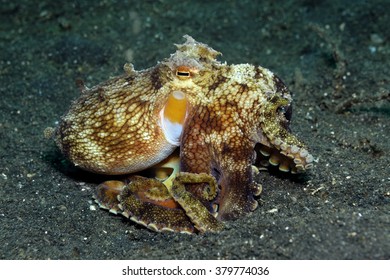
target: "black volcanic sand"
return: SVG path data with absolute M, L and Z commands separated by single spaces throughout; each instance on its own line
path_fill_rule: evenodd
M 257 5 L 251 1 L 137 1 L 126 3 L 122 1 L 83 1 L 79 3 L 60 4 L 53 1 L 0 1 L 0 115 L 1 162 L 0 169 L 0 259 L 390 259 L 390 175 L 389 171 L 390 129 L 389 79 L 390 73 L 389 1 L 343 1 L 284 1 L 283 5 L 266 0 Z M 306 142 L 317 161 L 314 170 L 302 176 L 286 175 L 276 171 L 263 172 L 256 178 L 264 185 L 258 209 L 250 215 L 233 222 L 227 222 L 225 230 L 218 234 L 185 235 L 155 233 L 119 216 L 94 208 L 91 196 L 96 185 L 111 177 L 98 176 L 75 168 L 60 154 L 52 141 L 44 139 L 43 131 L 48 125 L 53 127 L 79 93 L 74 82 L 76 78 L 82 78 L 91 86 L 121 73 L 123 64 L 130 60 L 138 70 L 150 67 L 175 51 L 174 43 L 182 43 L 184 33 L 222 52 L 221 60 L 230 63 L 250 63 L 267 67 L 280 76 L 294 93 L 293 132 Z

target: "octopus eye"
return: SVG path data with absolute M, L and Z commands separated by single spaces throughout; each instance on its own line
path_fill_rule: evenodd
M 292 106 L 290 105 L 291 106 L 287 106 L 283 107 L 283 111 L 285 118 L 289 121 L 291 121 L 292 115 Z
M 291 120 L 292 114 L 292 107 L 291 105 L 289 106 L 282 106 L 278 107 L 277 111 L 279 116 L 280 116 L 280 119 L 283 126 L 284 127 L 287 129 L 289 129 L 289 125 Z
M 185 80 L 191 78 L 191 72 L 189 67 L 185 66 L 179 66 L 176 70 L 176 76 L 181 80 Z

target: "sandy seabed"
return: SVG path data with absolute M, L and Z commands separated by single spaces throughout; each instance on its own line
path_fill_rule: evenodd
M 386 1 L 343 1 L 261 1 L 261 5 L 248 1 L 86 1 L 79 3 L 60 4 L 53 1 L 21 1 L 11 3 L 3 0 L 0 4 L 0 211 L 0 259 L 390 259 L 390 177 L 389 173 L 390 127 L 389 81 L 390 49 L 388 32 L 390 3 Z M 83 78 L 89 87 L 121 73 L 124 62 L 132 62 L 137 70 L 152 66 L 175 51 L 174 43 L 181 43 L 183 34 L 188 34 L 222 52 L 221 60 L 230 63 L 250 63 L 268 68 L 279 75 L 294 93 L 293 133 L 306 142 L 317 161 L 314 170 L 300 177 L 271 172 L 261 172 L 257 179 L 263 186 L 258 209 L 248 216 L 225 224 L 225 230 L 218 234 L 185 235 L 155 233 L 119 216 L 94 208 L 91 196 L 96 185 L 107 178 L 82 171 L 72 166 L 59 152 L 53 142 L 43 138 L 43 131 L 48 125 L 53 127 L 79 93 L 73 80 Z

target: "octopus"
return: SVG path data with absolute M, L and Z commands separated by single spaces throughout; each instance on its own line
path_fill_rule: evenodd
M 234 220 L 250 213 L 258 207 L 257 197 L 261 194 L 262 186 L 254 180 L 260 170 L 256 166 L 275 166 L 283 172 L 301 173 L 313 167 L 313 157 L 305 146 L 290 130 L 292 95 L 280 78 L 265 68 L 248 64 L 229 65 L 216 59 L 221 53 L 185 34 L 185 43 L 176 45 L 177 51 L 150 69 L 138 71 L 130 64 L 125 64 L 123 75 L 112 78 L 90 89 L 80 80 L 76 82 L 82 95 L 73 103 L 56 128 L 46 128 L 46 137 L 52 137 L 61 151 L 74 165 L 90 172 L 109 175 L 128 175 L 125 180 L 109 180 L 98 185 L 94 196 L 99 206 L 115 214 L 121 214 L 133 221 L 155 231 L 169 231 L 187 233 L 220 232 L 224 226 L 223 221 Z

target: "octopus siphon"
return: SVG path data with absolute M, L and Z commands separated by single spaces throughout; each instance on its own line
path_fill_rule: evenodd
M 152 230 L 188 233 L 217 232 L 223 230 L 223 221 L 236 219 L 255 210 L 259 203 L 254 199 L 261 194 L 262 186 L 253 180 L 258 171 L 254 164 L 277 166 L 282 172 L 301 173 L 313 166 L 314 159 L 305 146 L 290 130 L 292 95 L 281 80 L 266 68 L 247 64 L 228 65 L 215 59 L 221 53 L 187 35 L 185 43 L 176 45 L 176 52 L 153 67 L 137 72 L 131 64 L 124 65 L 124 74 L 109 80 L 91 88 L 87 88 L 82 81 L 76 82 L 82 94 L 71 106 L 69 110 L 62 118 L 57 128 L 46 128 L 46 137 L 52 137 L 61 151 L 74 165 L 91 172 L 110 175 L 129 174 L 126 180 L 111 180 L 98 185 L 94 196 L 99 206 L 116 214 L 120 214 Z

